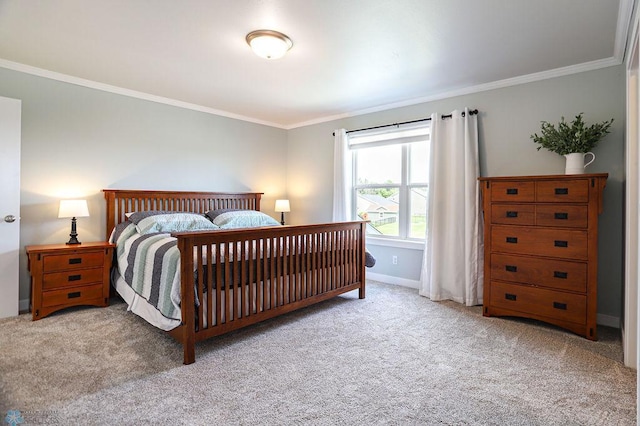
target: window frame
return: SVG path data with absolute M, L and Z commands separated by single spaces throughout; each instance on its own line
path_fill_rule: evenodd
M 420 238 L 410 237 L 411 225 L 411 194 L 413 188 L 425 189 L 428 198 L 429 186 L 428 182 L 410 182 L 411 172 L 411 146 L 416 143 L 422 143 L 426 144 L 428 158 L 430 146 L 430 122 L 419 125 L 413 125 L 410 129 L 424 129 L 427 133 L 418 137 L 404 137 L 392 136 L 406 129 L 399 128 L 384 132 L 391 137 L 382 141 L 378 140 L 372 143 L 351 144 L 351 136 L 349 142 L 352 155 L 352 178 L 351 199 L 355 221 L 360 219 L 357 215 L 357 205 L 358 191 L 364 189 L 398 188 L 398 235 L 368 234 L 366 238 L 381 241 L 393 241 L 411 243 L 424 243 L 426 236 Z M 401 174 L 399 183 L 358 184 L 358 151 L 389 145 L 401 145 Z M 378 130 L 377 135 L 382 134 Z

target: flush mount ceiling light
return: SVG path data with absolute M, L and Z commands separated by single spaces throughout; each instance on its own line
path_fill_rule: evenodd
M 284 34 L 277 31 L 269 30 L 255 30 L 246 35 L 246 40 L 254 52 L 259 56 L 268 59 L 277 59 L 282 57 L 293 45 L 293 44 L 290 38 Z

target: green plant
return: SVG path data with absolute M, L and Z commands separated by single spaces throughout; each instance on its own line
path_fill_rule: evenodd
M 531 135 L 531 139 L 540 145 L 537 149 L 543 148 L 561 155 L 573 153 L 585 153 L 591 150 L 597 145 L 601 138 L 608 134 L 613 119 L 599 123 L 594 124 L 587 127 L 582 118 L 583 113 L 579 113 L 571 123 L 567 123 L 563 116 L 556 129 L 556 126 L 545 121 L 542 121 L 541 128 L 541 135 L 535 134 Z

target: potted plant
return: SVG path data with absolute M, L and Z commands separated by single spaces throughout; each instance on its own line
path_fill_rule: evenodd
M 534 133 L 531 137 L 532 140 L 540 145 L 537 149 L 543 148 L 561 155 L 565 156 L 566 160 L 565 174 L 579 174 L 584 172 L 584 168 L 595 160 L 595 155 L 591 151 L 606 134 L 608 134 L 613 119 L 588 126 L 584 122 L 582 117 L 583 113 L 579 113 L 571 123 L 567 123 L 563 116 L 557 126 L 542 120 L 541 129 L 541 135 Z M 584 164 L 585 158 L 589 153 L 592 157 L 588 164 Z

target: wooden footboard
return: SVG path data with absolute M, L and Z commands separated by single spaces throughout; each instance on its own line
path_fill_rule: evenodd
M 325 224 L 261 228 L 226 231 L 179 233 L 175 234 L 181 254 L 182 325 L 169 333 L 183 343 L 184 364 L 195 362 L 195 342 L 241 328 L 333 297 L 358 288 L 360 298 L 365 298 L 365 222 L 345 222 Z

